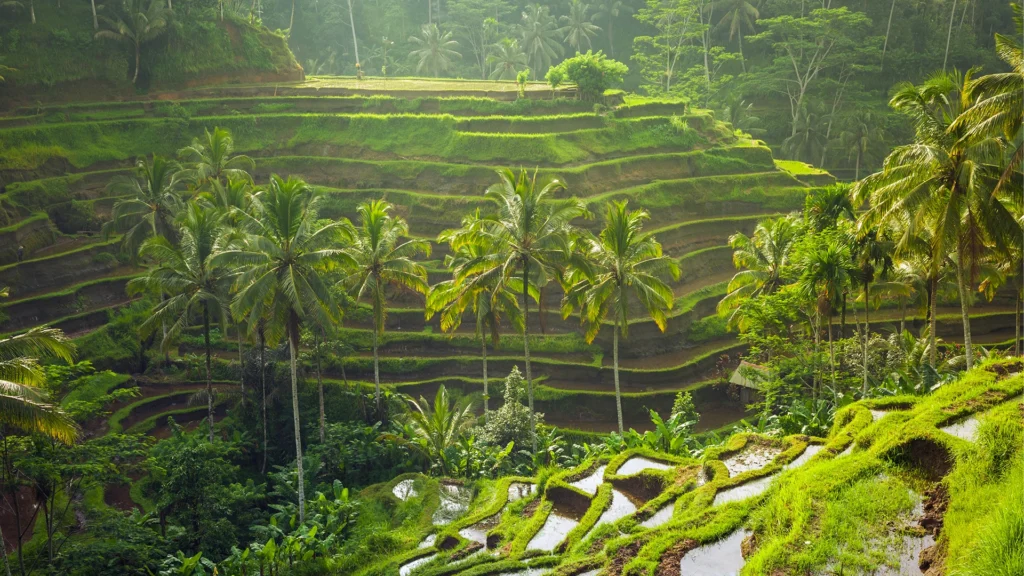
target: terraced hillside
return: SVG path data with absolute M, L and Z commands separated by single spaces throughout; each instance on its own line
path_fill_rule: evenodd
M 637 318 L 620 350 L 626 422 L 640 428 L 648 422 L 646 408 L 664 408 L 678 389 L 694 389 L 704 428 L 716 428 L 743 416 L 742 408 L 720 389 L 706 386 L 735 364 L 742 347 L 713 311 L 734 271 L 726 238 L 737 231 L 750 232 L 760 218 L 801 208 L 808 191 L 833 179 L 804 166 L 776 162 L 768 148 L 715 119 L 714 114 L 675 102 L 632 100 L 599 107 L 571 99 L 572 93 L 531 85 L 526 98 L 518 99 L 508 83 L 390 81 L 389 87 L 316 79 L 301 84 L 227 87 L 159 94 L 144 101 L 106 102 L 17 109 L 0 118 L 0 283 L 10 288 L 4 333 L 48 323 L 74 335 L 85 349 L 95 350 L 117 310 L 129 303 L 124 283 L 140 271 L 121 251 L 119 238 L 105 238 L 96 233 L 116 200 L 106 186 L 114 175 L 127 173 L 136 157 L 152 154 L 171 155 L 205 130 L 218 126 L 232 131 L 237 152 L 255 157 L 258 184 L 273 173 L 302 177 L 329 196 L 323 218 L 355 217 L 355 207 L 365 199 L 384 197 L 409 221 L 411 235 L 431 240 L 476 208 L 484 207 L 483 189 L 495 182 L 498 167 L 536 167 L 541 177 L 563 179 L 568 191 L 595 209 L 608 200 L 623 199 L 652 213 L 648 227 L 683 268 L 667 330 L 662 334 L 651 321 Z M 606 431 L 614 427 L 609 329 L 590 346 L 583 341 L 577 318 L 562 319 L 558 313 L 559 290 L 550 287 L 544 290 L 544 310 L 530 318 L 535 374 L 542 378 L 537 401 L 549 424 Z M 405 392 L 430 395 L 440 383 L 472 393 L 480 390 L 479 344 L 468 321 L 454 338 L 440 334 L 438 320 L 425 321 L 421 297 L 399 293 L 389 316 L 382 350 L 381 379 Z M 330 379 L 372 380 L 367 314 L 349 313 L 343 336 L 357 351 L 349 358 L 329 358 L 324 366 Z M 976 324 L 974 333 L 1002 342 L 1013 329 L 1013 316 L 996 303 Z M 521 338 L 509 333 L 489 356 L 491 370 L 501 375 L 520 362 Z M 432 283 L 443 279 L 445 247 L 435 243 L 428 264 Z M 94 362 L 123 371 L 137 370 L 127 352 L 121 357 L 94 357 Z M 223 364 L 237 359 L 237 342 L 215 335 Z M 957 335 L 959 317 L 942 317 L 942 334 Z
M 363 490 L 361 497 L 380 502 L 366 522 L 392 521 L 391 538 L 402 552 L 379 556 L 370 550 L 352 556 L 355 574 L 569 576 L 605 574 L 655 575 L 732 574 L 1009 574 L 1020 568 L 1009 531 L 999 532 L 999 526 L 1020 525 L 1019 499 L 1024 492 L 1019 455 L 1022 426 L 1020 394 L 1024 389 L 1019 360 L 983 366 L 926 397 L 903 396 L 857 402 L 841 411 L 827 437 L 785 436 L 739 433 L 697 458 L 639 449 L 589 459 L 574 469 L 548 471 L 536 477 L 507 477 L 468 485 L 414 474 Z

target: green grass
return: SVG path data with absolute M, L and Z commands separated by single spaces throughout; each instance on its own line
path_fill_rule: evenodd
M 791 160 L 784 160 L 776 159 L 775 164 L 778 168 L 794 175 L 824 175 L 829 174 L 825 171 L 814 167 L 803 162 Z

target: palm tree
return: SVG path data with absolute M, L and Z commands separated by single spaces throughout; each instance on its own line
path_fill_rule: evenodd
M 333 245 L 352 239 L 351 225 L 345 220 L 322 225 L 317 219 L 320 196 L 302 180 L 293 178 L 285 180 L 273 174 L 266 189 L 255 201 L 252 215 L 247 215 L 246 226 L 250 233 L 244 246 L 223 251 L 214 261 L 215 265 L 223 264 L 243 269 L 234 283 L 238 291 L 231 307 L 236 315 L 247 317 L 247 325 L 258 328 L 265 321 L 276 326 L 287 338 L 289 343 L 292 405 L 297 472 L 300 523 L 304 520 L 305 504 L 301 430 L 299 415 L 297 359 L 301 324 L 308 319 L 322 326 L 338 320 L 340 312 L 330 290 L 321 277 L 322 272 L 345 255 Z
M 604 321 L 611 315 L 613 328 L 613 369 L 619 434 L 624 433 L 618 367 L 618 343 L 620 330 L 623 338 L 628 338 L 630 303 L 635 298 L 663 333 L 667 322 L 666 311 L 671 309 L 673 304 L 673 291 L 660 277 L 667 274 L 677 281 L 681 272 L 675 259 L 663 256 L 661 246 L 651 235 L 642 233 L 643 222 L 649 219 L 649 214 L 643 210 L 628 211 L 626 201 L 608 204 L 606 208 L 605 225 L 597 238 L 587 233 L 577 240 L 579 258 L 574 258 L 576 282 L 567 290 L 562 307 L 563 317 L 567 318 L 577 306 L 581 312 L 581 320 L 587 324 L 585 337 L 589 344 L 597 335 Z
M 813 163 L 820 157 L 827 144 L 825 137 L 818 123 L 818 115 L 803 108 L 798 114 L 792 135 L 783 140 L 782 148 L 788 157 Z
M 416 441 L 429 460 L 439 465 L 441 476 L 449 473 L 448 451 L 457 446 L 463 434 L 474 422 L 472 405 L 468 398 L 459 404 L 452 404 L 444 384 L 438 387 L 432 407 L 423 396 L 417 401 L 409 398 L 409 403 L 412 409 L 408 414 L 409 425 L 415 435 Z
M 849 150 L 848 158 L 855 162 L 855 181 L 859 181 L 860 169 L 865 160 L 870 156 L 871 144 L 884 138 L 874 115 L 869 111 L 865 111 L 852 117 L 851 124 L 848 128 L 840 133 L 840 143 L 842 147 Z
M 733 263 L 739 270 L 729 282 L 726 296 L 718 303 L 718 312 L 723 315 L 731 313 L 729 323 L 734 326 L 740 324 L 740 303 L 747 299 L 774 293 L 783 285 L 783 271 L 789 266 L 798 234 L 798 226 L 796 220 L 790 216 L 760 221 L 750 238 L 740 232 L 729 237 L 729 245 L 734 250 Z
M 214 392 L 212 387 L 210 329 L 211 316 L 225 326 L 225 302 L 228 289 L 228 271 L 214 263 L 215 258 L 225 247 L 221 214 L 191 202 L 180 223 L 180 238 L 177 246 L 164 237 L 154 236 L 144 243 L 141 254 L 154 260 L 157 264 L 144 276 L 132 279 L 128 284 L 129 294 L 147 291 L 168 295 L 154 307 L 152 315 L 140 326 L 141 333 L 150 334 L 159 326 L 165 326 L 161 347 L 166 351 L 179 334 L 187 328 L 194 313 L 201 313 L 205 349 L 206 395 L 208 413 L 209 441 L 213 441 L 214 416 L 213 412 Z
M 723 10 L 724 14 L 718 25 L 728 27 L 730 42 L 735 36 L 738 40 L 739 52 L 743 72 L 746 72 L 742 41 L 744 29 L 754 33 L 754 24 L 760 15 L 758 9 L 746 0 L 720 0 L 708 6 L 715 10 Z
M 113 19 L 106 16 L 100 17 L 109 28 L 95 33 L 95 38 L 107 38 L 124 42 L 129 42 L 133 45 L 135 54 L 135 67 L 132 84 L 136 83 L 139 74 L 141 46 L 159 36 L 165 31 L 171 16 L 171 12 L 163 6 L 162 0 L 150 0 L 149 6 L 144 10 L 142 4 L 143 0 L 128 0 L 125 7 L 126 11 L 127 21 L 119 17 Z
M 360 205 L 357 209 L 360 219 L 359 228 L 355 230 L 351 245 L 344 251 L 350 270 L 341 284 L 351 291 L 357 299 L 369 299 L 372 307 L 375 398 L 378 417 L 383 418 L 380 389 L 378 348 L 380 335 L 384 330 L 387 311 L 387 297 L 386 290 L 390 287 L 406 288 L 425 295 L 429 289 L 426 270 L 412 259 L 421 254 L 430 256 L 430 243 L 420 239 L 401 240 L 409 234 L 407 222 L 402 218 L 391 215 L 392 206 L 384 200 L 374 200 Z
M 929 250 L 934 270 L 952 253 L 958 280 L 968 370 L 974 365 L 969 314 L 969 288 L 975 277 L 980 256 L 992 247 L 1003 254 L 1008 253 L 1007 241 L 1020 232 L 1020 228 L 1000 198 L 992 193 L 1000 179 L 1001 171 L 996 163 L 1003 152 L 998 138 L 966 138 L 967 130 L 963 124 L 953 124 L 958 115 L 970 109 L 974 102 L 970 93 L 972 71 L 965 75 L 941 73 L 933 76 L 919 86 L 903 83 L 889 103 L 893 108 L 907 114 L 914 121 L 916 134 L 914 143 L 896 148 L 886 159 L 882 171 L 868 177 L 854 188 L 855 198 L 870 199 L 871 208 L 865 216 L 868 220 L 882 223 L 894 219 L 913 222 L 916 228 L 930 229 L 932 245 Z
M 811 191 L 805 199 L 805 220 L 810 224 L 814 231 L 819 232 L 835 228 L 840 220 L 845 218 L 851 221 L 855 219 L 854 209 L 850 197 L 850 190 L 848 186 L 843 184 L 838 184 Z
M 832 380 L 832 386 L 836 387 L 835 360 L 832 333 L 831 319 L 844 293 L 851 282 L 851 273 L 853 268 L 848 247 L 836 241 L 827 241 L 820 245 L 810 247 L 807 253 L 803 255 L 800 264 L 802 271 L 798 284 L 802 293 L 807 297 L 815 300 L 816 306 L 817 325 L 814 330 L 820 330 L 822 318 L 826 320 Z
M 532 376 L 529 349 L 529 297 L 537 297 L 536 287 L 545 286 L 552 271 L 567 261 L 569 252 L 569 239 L 573 231 L 571 223 L 574 219 L 587 214 L 584 204 L 576 198 L 557 200 L 550 197 L 565 187 L 557 178 L 538 188 L 536 171 L 531 179 L 524 169 L 517 175 L 508 169 L 497 170 L 499 182 L 487 189 L 486 196 L 494 205 L 495 212 L 474 223 L 471 233 L 464 235 L 460 242 L 477 240 L 489 246 L 488 252 L 464 266 L 464 275 L 495 274 L 495 290 L 519 290 L 522 296 L 524 353 L 529 407 L 531 414 L 531 424 L 534 428 L 533 449 L 536 453 L 536 442 Z
M 174 220 L 185 207 L 180 194 L 181 184 L 179 166 L 173 161 L 154 155 L 149 161 L 142 157 L 137 161 L 134 176 L 114 176 L 107 188 L 111 195 L 125 197 L 116 201 L 112 208 L 111 219 L 103 225 L 102 232 L 108 237 L 116 232 L 124 234 L 122 247 L 135 259 L 142 242 L 151 236 L 161 236 L 175 243 L 177 236 Z
M 459 45 L 451 32 L 441 33 L 435 23 L 422 25 L 420 36 L 410 36 L 409 41 L 417 46 L 417 49 L 410 53 L 410 57 L 418 60 L 416 68 L 417 75 L 425 70 L 431 73 L 434 77 L 438 77 L 440 72 L 447 72 L 451 66 L 454 59 L 461 58 L 461 54 L 455 50 Z
M 871 285 L 878 278 L 888 273 L 893 267 L 893 243 L 883 231 L 875 229 L 862 231 L 860 236 L 856 240 L 854 261 L 858 271 L 857 280 L 863 289 L 863 298 L 865 305 L 865 327 L 863 339 L 863 346 L 862 395 L 867 396 L 868 380 L 868 350 L 870 334 Z
M 555 19 L 550 15 L 548 7 L 537 4 L 532 4 L 522 14 L 522 18 L 519 26 L 523 50 L 527 54 L 531 69 L 537 71 L 540 75 L 552 65 L 554 59 L 563 54 L 563 49 L 557 38 L 559 33 Z
M 622 0 L 601 0 L 594 17 L 595 20 L 605 20 L 607 24 L 607 34 L 609 45 L 609 50 L 608 54 L 610 58 L 614 58 L 614 38 L 613 27 L 614 21 L 633 12 L 633 8 Z
M 489 412 L 489 400 L 487 358 L 487 336 L 491 338 L 492 346 L 497 347 L 500 340 L 499 329 L 503 317 L 507 317 L 512 326 L 518 331 L 523 331 L 523 316 L 514 293 L 506 287 L 500 291 L 496 289 L 497 274 L 494 269 L 487 274 L 465 275 L 466 268 L 492 251 L 485 243 L 483 238 L 477 238 L 464 242 L 460 239 L 462 235 L 471 233 L 479 216 L 477 214 L 464 220 L 463 229 L 444 232 L 437 241 L 450 243 L 453 252 L 445 258 L 445 267 L 453 271 L 453 278 L 439 283 L 432 288 L 428 296 L 426 310 L 428 320 L 436 313 L 441 313 L 441 330 L 453 333 L 459 328 L 467 308 L 472 310 L 475 322 L 475 332 L 481 342 L 483 381 L 484 411 L 485 423 Z
M 225 179 L 252 182 L 250 171 L 255 168 L 255 162 L 247 155 L 234 155 L 234 145 L 233 138 L 228 130 L 214 127 L 213 131 L 205 130 L 203 139 L 195 138 L 190 145 L 179 150 L 177 155 L 188 167 L 182 176 L 198 189 L 204 189 L 216 182 L 224 185 Z
M 528 59 L 517 40 L 505 38 L 499 43 L 494 45 L 487 58 L 488 62 L 493 68 L 488 78 L 492 80 L 514 80 L 519 72 L 528 67 Z
M 570 5 L 569 14 L 561 16 L 560 21 L 565 25 L 557 31 L 562 34 L 565 42 L 577 52 L 581 52 L 583 45 L 591 49 L 591 39 L 602 29 L 592 23 L 591 19 L 586 16 L 590 6 L 578 0 L 573 0 Z
M 0 338 L 0 424 L 18 429 L 26 433 L 40 434 L 65 443 L 73 443 L 78 435 L 78 428 L 72 419 L 58 406 L 50 404 L 46 391 L 40 387 L 46 380 L 45 372 L 39 363 L 39 359 L 57 359 L 69 362 L 74 360 L 74 346 L 61 331 L 53 328 L 39 327 L 15 336 Z M 6 295 L 6 289 L 1 293 Z

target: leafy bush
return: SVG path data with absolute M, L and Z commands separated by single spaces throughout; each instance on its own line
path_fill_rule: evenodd
M 90 203 L 74 200 L 48 208 L 48 215 L 61 233 L 70 234 L 87 231 L 99 231 L 100 223 Z
M 581 99 L 588 101 L 596 101 L 609 87 L 621 83 L 624 77 L 628 72 L 628 67 L 623 63 L 609 59 L 599 50 L 596 54 L 589 49 L 586 54 L 577 53 L 574 57 L 566 59 L 553 69 L 559 69 L 555 74 L 561 75 L 577 85 Z M 553 73 L 549 69 L 547 78 Z

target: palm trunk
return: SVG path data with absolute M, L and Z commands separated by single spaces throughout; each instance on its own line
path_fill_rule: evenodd
M 137 43 L 135 46 L 135 66 L 134 75 L 132 80 L 132 84 L 135 85 L 138 77 L 139 72 L 140 58 L 140 48 Z
M 1014 351 L 1015 356 L 1019 355 L 1020 346 L 1020 324 L 1021 306 L 1020 293 L 1018 290 L 1015 296 L 1015 328 Z
M 905 330 L 906 312 L 906 299 L 901 296 L 900 299 L 900 310 L 901 314 L 899 335 L 902 335 Z
M 957 265 L 956 263 L 958 287 L 961 304 L 961 309 L 964 334 L 964 340 L 966 359 L 966 369 L 970 371 L 973 366 L 973 348 L 971 338 L 971 333 L 969 313 L 969 305 L 966 282 L 962 262 L 962 258 L 958 258 Z
M 528 296 L 528 260 L 524 259 L 523 266 L 523 284 L 524 326 L 523 330 L 524 344 L 525 372 L 527 384 L 531 431 L 533 453 L 537 452 L 537 445 L 536 422 L 534 408 L 534 392 L 533 388 L 529 348 L 529 338 L 528 315 L 529 311 Z
M 820 360 L 820 343 L 821 321 L 821 316 L 819 312 L 815 312 L 814 327 L 814 376 L 812 379 L 812 400 L 816 402 L 817 396 L 817 391 L 821 377 Z
M 238 340 L 239 353 L 240 369 L 240 386 L 243 405 L 246 401 L 245 381 L 244 374 L 244 365 L 243 342 L 241 325 L 236 327 L 238 334 L 237 333 Z
M 743 53 L 742 30 L 740 29 L 738 33 L 738 36 L 739 54 L 740 52 L 742 71 L 746 74 L 745 59 Z
M 622 413 L 621 398 L 619 375 L 618 349 L 619 327 L 619 322 L 616 318 L 613 334 L 613 368 L 616 404 L 618 427 L 619 435 L 624 435 L 623 417 Z
M 953 0 L 949 25 L 947 36 L 947 41 L 945 53 L 943 68 L 944 73 L 947 67 L 949 50 L 951 41 L 951 35 L 955 14 L 956 4 L 956 0 Z
M 834 355 L 833 338 L 831 326 L 831 311 L 828 320 L 829 324 L 828 339 L 830 362 L 831 377 L 833 390 L 835 390 L 836 386 L 835 361 Z
M 94 30 L 98 30 L 98 20 L 96 8 L 95 0 L 90 0 L 93 20 L 94 26 Z M 6 559 L 6 554 L 5 557 Z
M 298 330 L 298 321 L 293 312 L 289 328 L 289 337 L 291 384 L 291 390 L 296 454 L 298 502 L 299 506 L 299 524 L 304 522 L 305 503 L 304 492 L 304 479 L 300 420 L 298 395 L 297 370 L 298 341 L 299 337 Z
M 887 48 L 888 41 L 890 36 L 891 26 L 895 8 L 896 0 L 892 0 L 892 2 L 889 16 L 888 21 L 881 59 L 880 71 L 884 70 L 884 61 Z
M 209 433 L 208 434 L 209 441 L 212 443 L 214 438 L 213 426 L 214 426 L 213 401 L 213 395 L 211 373 L 211 347 L 209 334 L 210 330 L 208 306 L 204 301 L 203 308 L 203 317 L 204 339 L 206 357 L 205 359 L 207 400 Z
M 3 538 L 2 528 L 0 531 L 0 554 L 2 554 L 2 558 L 6 575 L 7 576 L 12 576 L 12 572 L 10 566 L 6 549 L 6 544 Z M 15 501 L 15 506 L 17 506 L 17 501 Z
M 379 419 L 381 416 L 381 395 L 379 373 L 378 337 L 378 325 L 375 313 L 372 345 L 373 345 L 374 380 L 375 386 L 375 400 L 377 415 Z
M 263 449 L 261 470 L 261 474 L 265 473 L 267 464 L 268 444 L 267 415 L 267 404 L 266 381 L 265 377 L 266 373 L 266 368 L 264 356 L 265 350 L 265 335 L 264 330 L 261 326 L 258 331 L 260 350 L 259 354 L 260 370 L 260 379 L 262 395 L 262 419 Z
M 865 282 L 864 286 L 865 298 L 865 326 L 864 335 L 863 358 L 863 373 L 862 396 L 866 396 L 868 391 L 868 359 L 870 331 L 870 322 L 869 318 L 870 302 L 869 300 L 870 296 L 870 282 Z
M 291 12 L 289 24 L 288 31 L 291 32 L 293 27 L 295 11 L 295 0 L 292 0 L 291 5 Z
M 34 0 L 30 0 L 29 2 L 30 8 L 30 12 L 31 22 L 32 24 L 36 24 L 36 17 L 34 9 Z
M 321 361 L 321 354 L 319 338 L 314 329 L 314 345 L 316 350 L 315 354 L 316 358 L 316 371 L 318 387 L 319 403 L 319 437 L 322 445 L 325 441 L 325 413 L 324 390 L 322 378 Z
M 348 4 L 350 19 L 350 25 L 353 39 L 354 53 L 357 65 L 360 61 L 358 51 L 358 44 L 354 22 L 354 17 L 352 8 L 352 4 L 351 0 L 348 0 Z
M 609 12 L 608 17 L 608 29 L 609 51 L 609 57 L 614 59 L 614 51 L 613 28 L 614 17 Z
M 936 302 L 937 294 L 938 278 L 931 279 L 931 286 L 929 298 L 929 305 L 930 321 L 929 331 L 930 347 L 929 358 L 931 368 L 935 369 L 937 364 L 936 322 L 937 306 Z
M 484 409 L 485 424 L 487 422 L 489 410 L 488 374 L 487 367 L 487 350 L 486 339 L 481 335 L 482 345 L 482 357 L 483 379 Z

